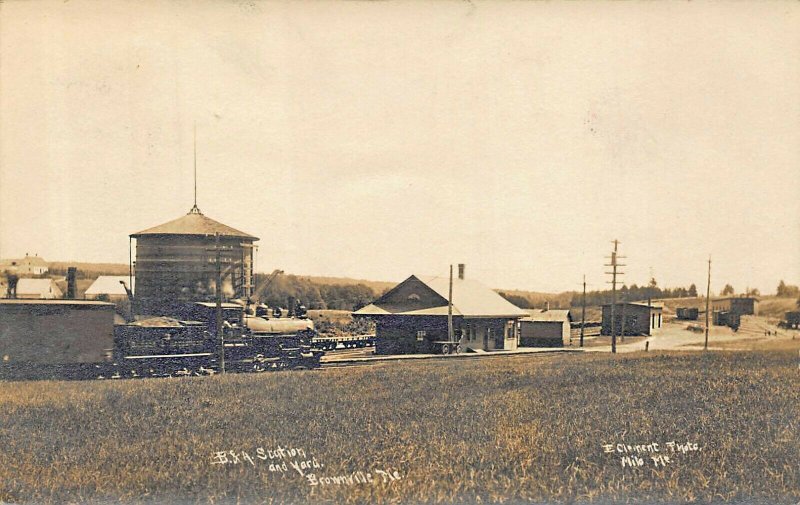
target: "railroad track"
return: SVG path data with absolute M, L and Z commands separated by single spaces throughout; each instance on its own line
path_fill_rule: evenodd
M 509 360 L 528 359 L 545 355 L 566 352 L 561 350 L 551 350 L 532 353 L 496 354 L 469 354 L 465 353 L 460 355 L 429 355 L 411 356 L 407 355 L 389 356 L 385 356 L 381 359 L 354 360 L 354 359 L 374 356 L 370 354 L 364 355 L 364 349 L 337 351 L 333 360 L 327 361 L 323 358 L 320 364 L 321 369 L 341 368 L 363 366 L 373 366 L 385 364 L 392 364 L 405 361 L 412 361 L 454 359 L 500 359 Z M 565 351 L 568 352 L 577 352 L 575 351 Z M 333 354 L 329 352 L 328 355 Z

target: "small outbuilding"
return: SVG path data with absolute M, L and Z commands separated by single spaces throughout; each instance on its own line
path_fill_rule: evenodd
M 569 310 L 561 309 L 527 309 L 528 315 L 520 319 L 520 347 L 559 347 L 569 345 L 570 339 L 570 331 L 572 319 Z
M 659 304 L 643 302 L 624 302 L 614 305 L 614 326 L 615 334 L 628 336 L 643 335 L 652 335 L 662 328 L 663 306 Z M 602 308 L 602 335 L 611 335 L 612 304 L 604 304 Z
M 368 317 L 376 322 L 376 354 L 386 354 L 439 353 L 448 348 L 441 343 L 448 341 L 448 315 L 449 277 L 419 277 L 412 275 L 369 305 L 353 313 L 354 317 Z M 494 291 L 479 282 L 465 279 L 460 266 L 458 278 L 453 279 L 452 300 L 452 315 L 454 335 L 462 351 L 477 351 L 514 350 L 519 346 L 518 321 L 529 314 L 510 303 Z

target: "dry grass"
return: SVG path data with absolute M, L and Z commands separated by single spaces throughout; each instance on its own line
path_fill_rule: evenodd
M 642 503 L 667 502 L 796 503 L 800 498 L 800 397 L 797 350 L 762 353 L 579 355 L 402 363 L 360 368 L 203 378 L 113 382 L 53 383 L 6 383 L 0 391 L 0 491 L 1 501 L 54 503 L 115 502 L 402 503 L 553 502 Z M 264 462 L 212 466 L 213 451 L 266 449 L 278 446 L 300 448 L 326 465 L 316 475 L 333 475 L 378 469 L 397 470 L 403 479 L 386 484 L 310 486 L 295 472 L 283 476 L 269 472 Z M 603 443 L 672 442 L 697 442 L 703 450 L 678 456 L 667 468 L 621 468 L 619 459 L 602 451 Z
M 758 307 L 759 316 L 760 315 L 777 321 L 784 320 L 786 312 L 800 310 L 797 305 L 797 299 L 792 298 L 764 297 L 760 299 Z
M 737 340 L 714 342 L 713 347 L 727 350 L 750 351 L 794 351 L 796 355 L 800 348 L 800 332 L 796 331 L 788 335 L 795 335 L 793 340 L 791 336 L 771 337 L 761 337 L 753 338 L 753 337 Z

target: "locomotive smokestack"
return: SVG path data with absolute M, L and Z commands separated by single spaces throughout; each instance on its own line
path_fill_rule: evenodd
M 458 279 L 463 280 L 465 279 L 465 264 L 458 264 Z

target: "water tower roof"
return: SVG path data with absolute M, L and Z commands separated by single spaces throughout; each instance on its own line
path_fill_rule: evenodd
M 138 238 L 142 236 L 165 235 L 213 236 L 218 233 L 220 236 L 254 240 L 259 240 L 259 238 L 235 229 L 210 218 L 201 213 L 195 207 L 187 214 L 169 222 L 129 235 L 133 238 Z

